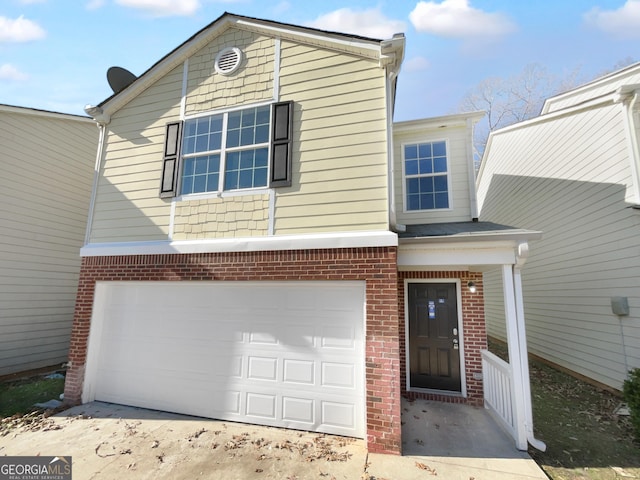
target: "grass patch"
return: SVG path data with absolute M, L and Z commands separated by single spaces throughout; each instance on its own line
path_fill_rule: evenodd
M 610 480 L 626 478 L 640 478 L 640 445 L 634 439 L 630 417 L 617 415 L 613 412 L 623 399 L 605 390 L 598 388 L 535 360 L 530 362 L 530 372 L 535 436 L 547 444 L 547 451 L 543 453 L 531 448 L 528 452 L 552 480 Z M 490 350 L 504 358 L 506 352 L 503 346 L 491 343 Z
M 10 417 L 17 414 L 28 414 L 38 409 L 32 405 L 55 399 L 59 399 L 60 394 L 64 392 L 64 378 L 60 379 L 55 378 L 51 379 L 46 379 L 44 374 L 32 377 L 0 383 L 0 418 Z

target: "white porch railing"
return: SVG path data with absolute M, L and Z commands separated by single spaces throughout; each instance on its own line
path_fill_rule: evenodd
M 517 431 L 516 418 L 514 408 L 513 374 L 511 365 L 487 350 L 482 350 L 482 365 L 484 388 L 484 397 L 485 407 L 489 409 L 494 415 L 494 416 L 513 437 L 517 439 Z

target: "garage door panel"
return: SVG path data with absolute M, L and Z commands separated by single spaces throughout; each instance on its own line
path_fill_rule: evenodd
M 90 338 L 87 373 L 90 377 L 95 399 L 208 417 L 364 437 L 364 282 L 98 282 Z

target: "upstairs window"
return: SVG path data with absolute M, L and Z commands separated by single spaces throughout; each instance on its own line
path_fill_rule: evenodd
M 166 198 L 192 194 L 261 188 L 291 187 L 292 183 L 293 102 L 287 101 L 264 106 L 260 106 L 172 122 L 166 125 L 159 197 Z
M 445 140 L 436 142 L 409 144 L 405 145 L 403 150 L 404 158 L 405 194 L 405 207 L 406 211 L 445 209 L 449 208 L 447 152 Z
M 266 187 L 268 178 L 268 160 L 271 110 L 269 105 L 193 119 L 185 120 L 182 150 L 183 164 L 181 194 L 186 194 Z

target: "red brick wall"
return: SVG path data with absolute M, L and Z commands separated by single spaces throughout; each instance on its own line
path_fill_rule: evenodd
M 487 343 L 484 312 L 484 301 L 482 277 L 481 273 L 462 271 L 455 272 L 448 271 L 444 272 L 398 272 L 398 292 L 399 306 L 398 313 L 400 338 L 402 339 L 400 349 L 401 388 L 403 396 L 410 398 L 419 398 L 454 403 L 466 403 L 479 406 L 483 405 L 483 389 L 482 380 L 475 379 L 474 374 L 482 373 L 481 350 L 487 348 Z M 440 279 L 445 283 L 460 279 L 461 284 L 464 354 L 467 398 L 419 392 L 407 392 L 406 375 L 405 315 L 405 314 L 405 279 Z M 468 281 L 474 281 L 477 289 L 476 293 L 471 293 L 467 287 Z
M 72 404 L 80 404 L 95 286 L 95 281 L 187 281 L 210 280 L 226 281 L 289 280 L 366 280 L 366 377 L 367 441 L 370 452 L 400 454 L 401 448 L 399 337 L 398 333 L 396 247 L 374 247 L 315 250 L 192 254 L 85 257 L 82 261 L 69 356 L 70 363 L 65 388 L 65 402 Z

